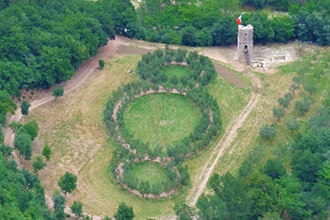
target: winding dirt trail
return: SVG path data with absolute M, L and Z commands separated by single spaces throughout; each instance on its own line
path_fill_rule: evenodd
M 197 186 L 190 191 L 189 195 L 186 200 L 188 205 L 192 207 L 196 205 L 198 199 L 202 194 L 213 171 L 225 149 L 232 143 L 236 136 L 238 130 L 243 124 L 246 119 L 250 113 L 254 108 L 258 102 L 261 95 L 260 93 L 251 92 L 251 97 L 247 105 L 236 119 L 232 125 L 227 129 L 217 145 L 214 150 L 210 158 L 204 167 L 199 176 Z M 261 91 L 262 87 L 260 80 L 256 75 L 248 74 L 252 81 L 254 86 L 258 88 L 257 91 Z

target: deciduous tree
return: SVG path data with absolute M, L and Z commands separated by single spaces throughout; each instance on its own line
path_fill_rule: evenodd
M 42 151 L 42 155 L 46 158 L 47 162 L 49 160 L 51 155 L 51 151 L 50 147 L 46 144 L 43 149 Z
M 275 159 L 271 159 L 267 160 L 266 164 L 264 166 L 263 171 L 265 174 L 273 179 L 277 179 L 286 174 L 286 171 L 280 159 L 276 158 Z
M 57 191 L 55 191 L 53 195 L 52 199 L 54 203 L 54 211 L 56 219 L 61 220 L 65 219 L 65 212 L 64 212 L 66 200 L 64 196 L 63 196 Z
M 41 157 L 39 156 L 38 155 L 32 165 L 33 169 L 33 171 L 35 174 L 39 172 L 40 170 L 44 168 L 45 165 Z
M 63 96 L 64 92 L 64 89 L 62 87 L 58 86 L 54 88 L 52 92 L 52 94 L 55 98 L 56 99 L 61 96 Z
M 79 201 L 74 201 L 74 202 L 71 207 L 70 207 L 73 213 L 75 214 L 76 218 L 78 218 L 82 217 L 83 213 L 82 206 L 83 206 L 81 202 Z
M 21 104 L 21 113 L 24 115 L 28 115 L 30 106 L 31 106 L 29 102 L 25 100 L 23 100 Z
M 22 130 L 23 128 L 27 134 L 28 133 L 30 135 L 32 142 L 38 135 L 38 125 L 36 121 L 37 120 L 32 120 L 28 122 L 22 126 Z
M 32 143 L 31 136 L 22 130 L 18 130 L 15 137 L 14 144 L 15 148 L 18 149 L 21 155 L 25 157 L 23 158 L 26 160 L 30 160 L 32 155 Z
M 115 215 L 114 216 L 116 220 L 132 220 L 135 216 L 133 210 L 134 209 L 130 206 L 129 206 L 122 202 L 119 206 Z
M 299 123 L 296 118 L 292 117 L 290 118 L 286 121 L 286 125 L 287 127 L 291 132 L 296 131 L 299 129 Z
M 283 108 L 282 107 L 278 108 L 273 107 L 275 108 L 273 108 L 273 112 L 274 118 L 275 116 L 278 120 L 278 123 L 283 116 L 284 116 L 285 112 Z
M 60 187 L 62 192 L 66 195 L 67 193 L 71 193 L 72 191 L 76 189 L 77 176 L 71 173 L 67 172 L 62 176 L 61 176 L 59 181 L 58 182 L 59 187 Z
M 276 135 L 276 131 L 277 131 L 275 127 L 273 126 L 265 125 L 260 129 L 259 134 L 263 139 L 267 141 L 268 140 L 269 140 L 275 136 Z
M 99 62 L 99 68 L 102 69 L 103 69 L 105 65 L 105 61 L 101 59 L 97 62 Z

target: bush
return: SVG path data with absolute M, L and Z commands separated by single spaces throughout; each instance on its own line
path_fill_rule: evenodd
M 273 126 L 265 125 L 260 129 L 259 134 L 261 137 L 262 138 L 267 141 L 276 136 L 277 129 Z

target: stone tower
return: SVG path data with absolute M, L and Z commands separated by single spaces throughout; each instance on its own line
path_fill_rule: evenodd
M 249 66 L 251 60 L 253 56 L 253 26 L 251 25 L 244 26 L 242 25 L 238 25 L 238 29 L 237 48 L 237 57 L 240 62 L 246 62 Z

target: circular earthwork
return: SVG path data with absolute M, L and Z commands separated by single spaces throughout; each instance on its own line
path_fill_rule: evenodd
M 157 50 L 142 56 L 142 60 L 138 64 L 137 71 L 142 80 L 121 87 L 113 93 L 107 104 L 104 114 L 104 121 L 113 140 L 117 141 L 117 146 L 110 164 L 110 169 L 121 186 L 142 197 L 156 198 L 161 197 L 166 197 L 174 193 L 177 189 L 189 184 L 189 174 L 187 168 L 181 164 L 186 158 L 202 152 L 210 144 L 221 128 L 220 110 L 216 101 L 207 91 L 205 87 L 216 74 L 213 64 L 208 58 L 201 56 L 194 52 L 187 53 L 187 51 Z

